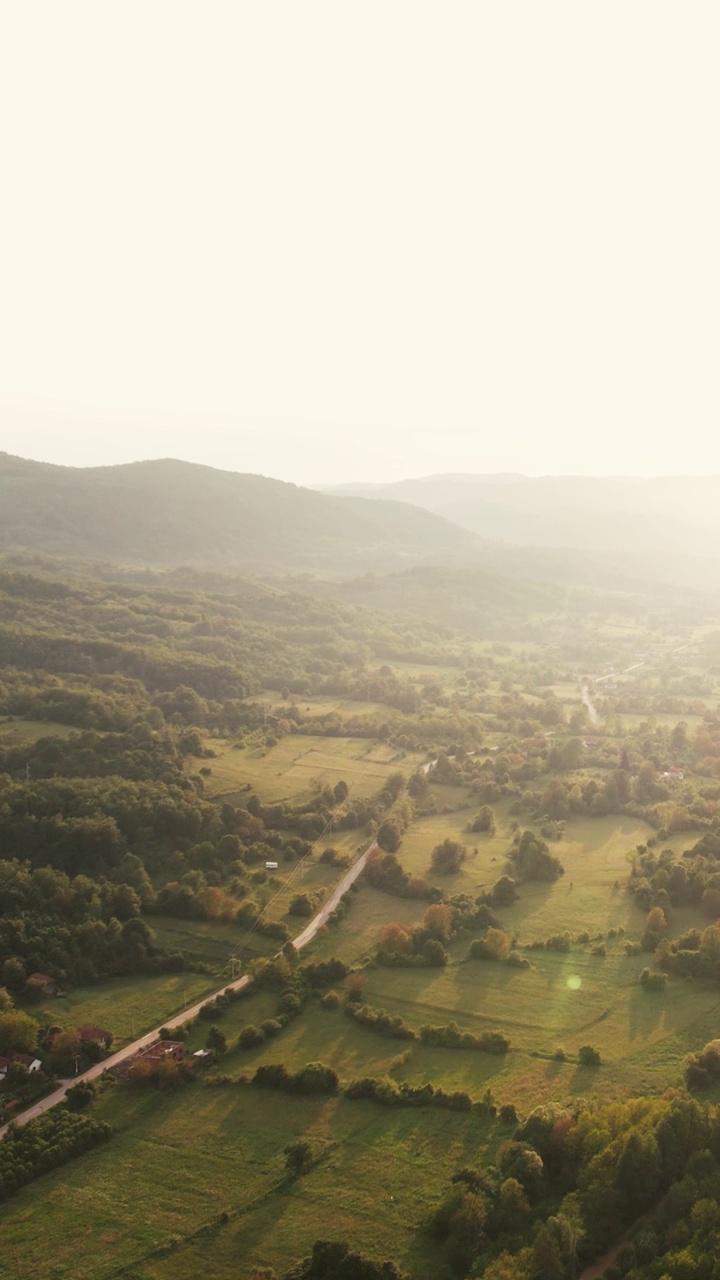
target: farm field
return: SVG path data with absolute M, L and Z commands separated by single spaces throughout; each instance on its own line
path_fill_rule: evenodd
M 400 752 L 396 748 L 360 739 L 290 734 L 270 749 L 247 748 L 238 751 L 228 739 L 208 738 L 206 744 L 218 754 L 210 762 L 211 773 L 206 779 L 206 792 L 211 796 L 233 797 L 238 805 L 253 791 L 258 791 L 266 804 L 309 796 L 327 785 L 333 786 L 342 779 L 348 783 L 352 795 L 365 798 L 380 790 L 388 775 L 399 769 L 408 774 L 424 758 L 421 754 Z

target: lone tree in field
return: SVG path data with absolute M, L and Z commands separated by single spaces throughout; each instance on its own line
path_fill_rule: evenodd
M 486 832 L 490 834 L 494 834 L 496 827 L 496 819 L 494 811 L 491 806 L 486 804 L 479 810 L 474 819 L 470 828 L 472 832 Z
M 559 859 L 551 853 L 545 841 L 529 830 L 525 830 L 508 855 L 520 880 L 554 881 L 565 872 Z
M 443 842 L 439 844 L 433 849 L 431 857 L 431 867 L 434 872 L 441 874 L 454 874 L 458 873 L 466 857 L 466 848 L 458 842 L 447 837 Z

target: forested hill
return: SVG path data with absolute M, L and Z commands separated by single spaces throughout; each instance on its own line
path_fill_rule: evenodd
M 347 573 L 397 569 L 422 564 L 472 562 L 480 557 L 483 543 L 474 533 L 460 529 L 442 517 L 408 504 L 351 497 L 334 497 L 261 476 L 229 472 L 169 459 L 98 468 L 61 467 L 0 454 L 0 555 L 22 551 L 58 556 L 170 566 L 186 564 L 229 571 Z

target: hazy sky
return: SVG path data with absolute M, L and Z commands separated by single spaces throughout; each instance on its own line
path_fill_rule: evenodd
M 327 0 L 0 0 L 0 449 L 78 465 L 169 455 L 306 482 L 390 478 L 441 471 L 639 473 L 720 472 L 720 176 L 720 5 L 700 0 L 566 0 Z

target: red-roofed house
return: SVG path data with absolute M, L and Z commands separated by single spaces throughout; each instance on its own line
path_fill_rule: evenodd
M 36 972 L 28 976 L 27 982 L 32 984 L 41 989 L 46 996 L 56 995 L 58 988 L 57 981 L 49 975 L 40 972 Z
M 104 1049 L 108 1049 L 112 1042 L 112 1033 L 99 1027 L 91 1025 L 78 1027 L 78 1031 L 83 1045 L 94 1044 Z
M 7 1055 L 9 1059 L 10 1063 L 17 1064 L 25 1067 L 30 1072 L 35 1072 L 40 1070 L 42 1065 L 39 1059 L 31 1055 L 18 1052 L 12 1052 Z

